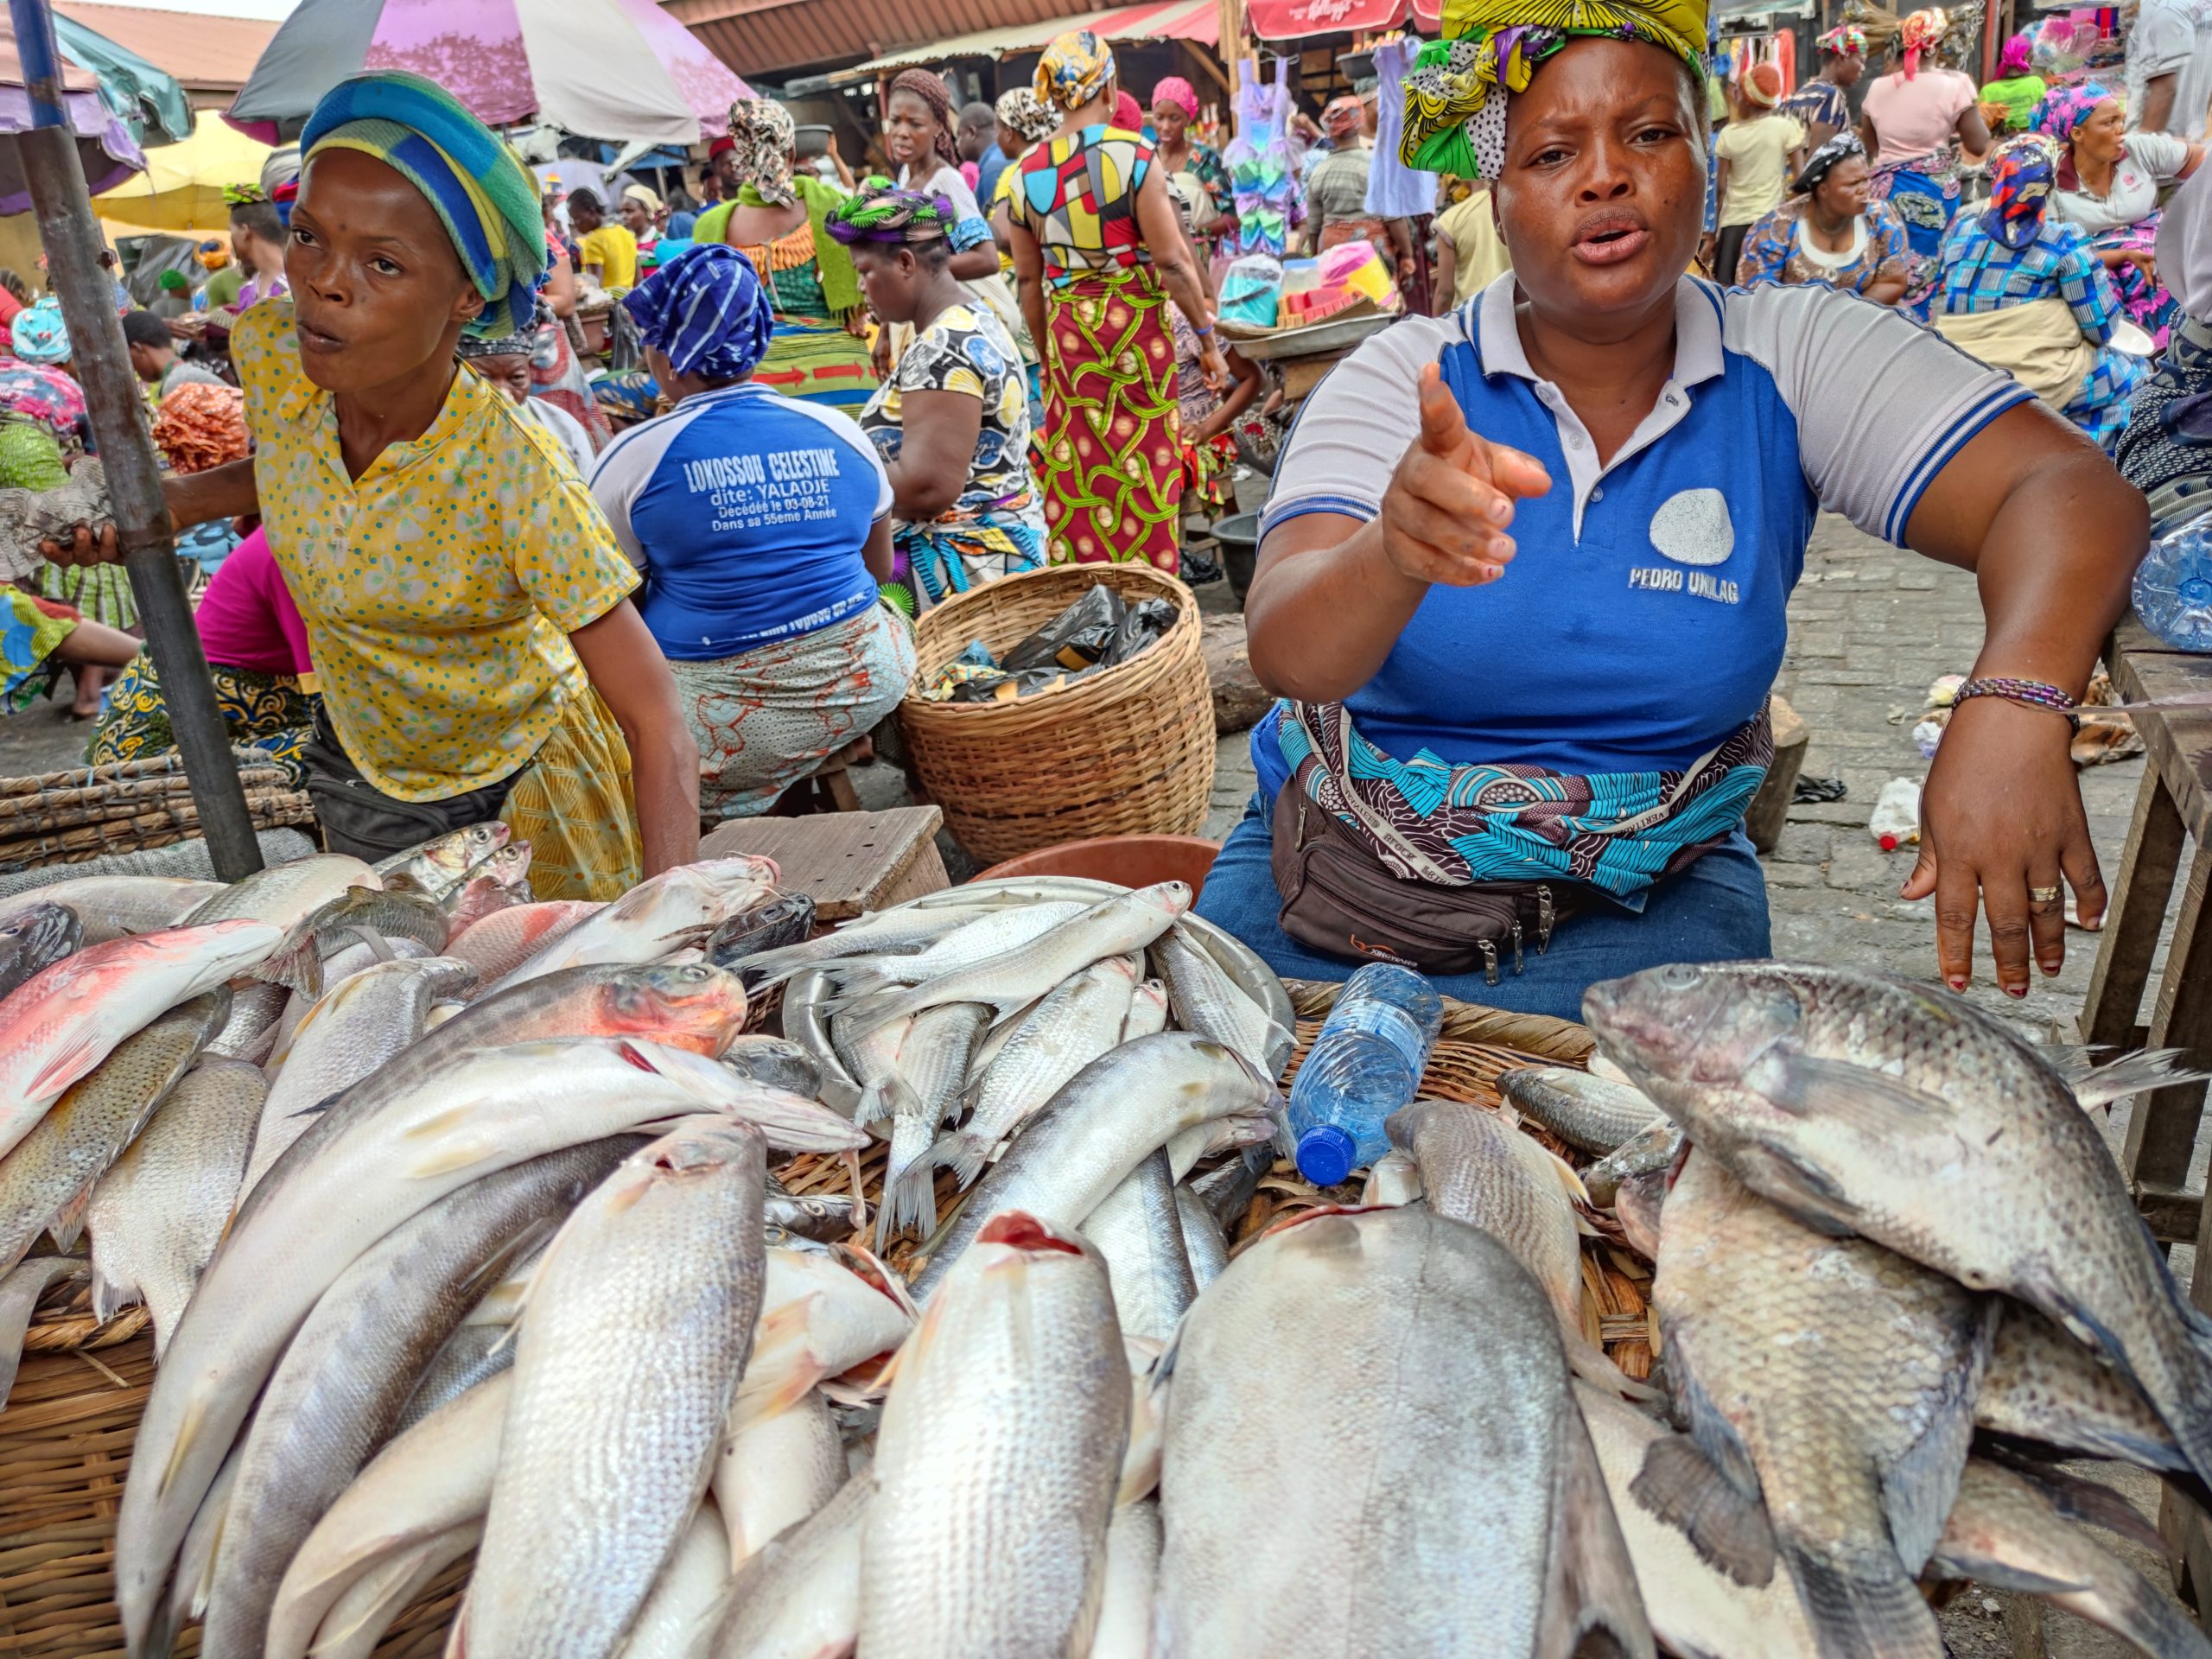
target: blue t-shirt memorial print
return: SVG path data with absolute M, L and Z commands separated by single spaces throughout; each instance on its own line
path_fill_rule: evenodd
M 670 658 L 713 661 L 851 619 L 874 603 L 879 590 L 861 556 L 873 525 L 892 505 L 887 480 L 874 448 L 849 417 L 745 384 L 689 398 L 676 411 L 625 433 L 601 454 L 592 485 L 626 549 L 645 573 L 639 607 L 650 631 Z

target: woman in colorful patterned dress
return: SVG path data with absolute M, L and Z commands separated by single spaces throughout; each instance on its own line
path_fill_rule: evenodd
M 735 103 L 730 111 L 728 164 L 740 181 L 734 196 L 702 213 L 694 226 L 694 244 L 721 244 L 739 249 L 765 278 L 774 308 L 775 335 L 753 378 L 776 391 L 857 416 L 878 385 L 866 337 L 866 318 L 850 258 L 825 232 L 826 219 L 846 193 L 808 174 L 795 174 L 795 129 L 788 111 L 767 99 Z
M 1991 138 L 1979 108 L 1978 92 L 1971 78 L 1945 64 L 1942 54 L 1950 22 L 1943 10 L 1931 7 L 1907 16 L 1898 35 L 1899 67 L 1874 79 L 1862 100 L 1861 133 L 1873 151 L 1869 191 L 1873 200 L 1889 201 L 1905 226 L 1916 263 L 1913 290 L 1916 299 L 1925 295 L 1934 277 L 1934 263 L 1959 205 L 1961 187 L 1961 149 L 1979 156 L 1988 149 Z
M 2126 131 L 2121 99 L 2100 82 L 2092 81 L 2049 92 L 2034 111 L 2033 129 L 2063 146 L 2050 207 L 2050 217 L 2084 230 L 2119 291 L 2126 315 L 2163 349 L 2179 309 L 2157 276 L 2156 256 L 2161 189 L 2192 176 L 2204 160 L 2204 146 L 2171 132 Z
M 1183 483 L 1173 341 L 1163 308 L 1172 296 L 1202 340 L 1201 372 L 1217 385 L 1227 376 L 1214 334 L 1215 313 L 1149 147 L 1138 134 L 1105 124 L 1116 94 L 1114 55 L 1095 34 L 1083 29 L 1057 38 L 1044 53 L 1035 76 L 1038 96 L 1063 112 L 1058 133 L 1022 161 L 1011 207 L 1010 230 L 1025 317 L 1044 347 L 1047 418 L 1045 485 L 1051 563 L 1146 562 L 1173 575 L 1178 568 L 1178 521 Z
M 898 569 L 886 594 L 909 613 L 996 577 L 1036 568 L 1043 563 L 1046 524 L 1027 461 L 1029 430 L 1026 377 L 1019 349 L 1001 321 L 951 275 L 950 238 L 960 209 L 945 197 L 895 189 L 874 180 L 833 215 L 830 232 L 851 250 L 872 309 L 881 321 L 911 327 L 914 337 L 861 418 L 861 428 L 879 450 L 892 486 Z
M 1944 241 L 1935 327 L 1973 356 L 2005 370 L 2109 452 L 2127 424 L 2131 394 L 2149 372 L 2149 361 L 2109 343 L 2123 315 L 2119 293 L 2083 231 L 2059 221 L 2048 211 L 2056 171 L 2056 147 L 2038 135 L 2007 139 L 1993 156 L 1991 201 L 1984 211 L 1959 217 Z
M 1199 105 L 1195 88 L 1181 76 L 1169 76 L 1155 86 L 1151 100 L 1152 122 L 1157 137 L 1155 149 L 1158 163 L 1167 179 L 1184 181 L 1192 191 L 1194 205 L 1189 227 L 1202 257 L 1210 257 L 1216 242 L 1226 238 L 1233 245 L 1236 229 L 1234 199 L 1229 174 L 1216 149 L 1196 140 L 1190 130 L 1198 117 Z
M 1856 134 L 1845 128 L 1809 156 L 1783 203 L 1753 226 L 1745 242 L 1736 276 L 1738 286 L 1820 283 L 1861 295 L 1875 303 L 1896 305 L 1906 296 L 1910 264 L 1905 228 L 1887 204 L 1869 200 L 1866 151 Z
M 666 663 L 627 597 L 639 580 L 584 484 L 499 391 L 457 365 L 462 333 L 509 334 L 530 323 L 546 254 L 537 182 L 505 143 L 447 92 L 419 76 L 389 71 L 344 80 L 320 102 L 301 136 L 305 166 L 286 259 L 291 295 L 244 312 L 231 342 L 257 447 L 252 459 L 164 480 L 168 507 L 180 525 L 257 512 L 302 619 L 321 681 L 323 707 L 305 759 L 327 845 L 373 858 L 494 817 L 532 845 L 531 882 L 541 897 L 612 899 L 646 876 L 697 857 L 699 763 Z M 114 537 L 79 529 L 56 556 L 85 562 L 116 556 Z

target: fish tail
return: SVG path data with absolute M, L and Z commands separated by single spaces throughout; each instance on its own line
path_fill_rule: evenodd
M 1893 1556 L 1870 1573 L 1855 1573 L 1840 1564 L 1789 1549 L 1787 1559 L 1824 1659 L 1946 1659 L 1937 1622 L 1917 1587 Z
M 99 1262 L 95 1259 L 91 1293 L 93 1314 L 98 1324 L 105 1325 L 126 1306 L 143 1300 L 143 1294 L 137 1285 L 107 1280 L 101 1271 Z
M 280 985 L 310 1003 L 320 999 L 324 986 L 318 938 L 314 930 L 302 922 L 268 957 L 246 976 L 252 980 Z
M 887 1184 L 881 1200 L 877 1249 L 880 1253 L 888 1240 L 911 1230 L 925 1239 L 935 1232 L 938 1222 L 933 1181 L 935 1166 L 928 1155 L 918 1156 Z
M 925 1161 L 931 1166 L 952 1168 L 959 1188 L 964 1191 L 981 1176 L 988 1161 L 991 1145 L 983 1138 L 963 1128 L 944 1134 L 931 1148 Z
M 1562 1332 L 1562 1340 L 1570 1370 L 1575 1376 L 1598 1388 L 1637 1402 L 1653 1402 L 1661 1398 L 1658 1389 L 1631 1379 L 1599 1348 L 1578 1333 Z
M 2167 1659 L 2212 1659 L 2212 1642 L 2169 1596 L 2163 1594 L 2120 1558 L 2095 1546 L 2098 1554 L 2105 1557 L 2094 1583 L 2079 1586 L 2064 1586 L 2044 1592 L 2052 1604 L 2108 1630 L 2143 1652 Z

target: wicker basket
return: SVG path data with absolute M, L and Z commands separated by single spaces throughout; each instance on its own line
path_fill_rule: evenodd
M 0 779 L 0 873 L 169 845 L 198 834 L 199 820 L 180 754 L 173 753 L 149 759 L 74 769 L 34 777 Z M 256 830 L 313 824 L 311 798 L 292 788 L 287 772 L 257 751 L 232 751 Z
M 156 1367 L 147 1311 L 134 1306 L 102 1328 L 81 1307 L 81 1289 L 74 1304 L 42 1313 L 30 1330 L 22 1365 L 0 1416 L 0 1655 L 10 1659 L 90 1659 L 123 1654 L 124 1644 L 113 1594 L 115 1523 L 134 1442 Z M 377 1650 L 378 1659 L 433 1659 L 440 1651 L 467 1573 L 464 1564 L 443 1575 L 400 1617 Z M 181 1634 L 175 1654 L 197 1656 L 200 1636 L 196 1626 Z
M 945 813 L 948 827 L 979 863 L 988 864 L 1061 842 L 1130 833 L 1192 834 L 1202 827 L 1210 803 L 1216 751 L 1210 688 L 1200 648 L 1200 614 L 1193 596 L 1179 581 L 1141 564 L 1064 566 L 1003 578 L 954 599 L 925 615 L 918 626 L 918 684 L 925 683 L 975 639 L 1001 654 L 1064 611 L 1095 583 L 1104 582 L 1128 601 L 1166 597 L 1179 607 L 1179 620 L 1164 637 L 1129 662 L 1007 703 L 931 702 L 910 693 L 899 708 L 901 724 L 919 781 Z

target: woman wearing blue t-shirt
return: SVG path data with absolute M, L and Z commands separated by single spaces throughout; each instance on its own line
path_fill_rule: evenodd
M 702 760 L 702 811 L 711 819 L 758 815 L 836 750 L 862 736 L 896 706 L 915 670 L 914 647 L 906 625 L 878 602 L 879 582 L 892 571 L 891 487 L 874 448 L 849 416 L 820 405 L 785 398 L 749 381 L 773 334 L 773 310 L 750 264 L 733 248 L 697 245 L 648 277 L 623 301 L 638 321 L 655 380 L 680 406 L 622 434 L 600 455 L 591 486 L 625 550 L 644 574 L 639 609 L 670 663 Z
M 1484 36 L 1428 49 L 1408 84 L 1408 154 L 1426 167 L 1487 178 L 1515 271 L 1445 318 L 1409 318 L 1369 341 L 1318 390 L 1279 468 L 1247 609 L 1253 670 L 1289 702 L 1254 734 L 1261 788 L 1212 869 L 1199 908 L 1289 975 L 1341 979 L 1367 954 L 1454 969 L 1451 995 L 1571 1017 L 1590 982 L 1656 963 L 1764 956 L 1770 940 L 1764 881 L 1739 823 L 1772 753 L 1764 704 L 1787 639 L 1786 601 L 1822 504 L 1884 538 L 1976 572 L 1987 619 L 1985 645 L 1925 787 L 1921 855 L 1903 896 L 1935 896 L 1941 973 L 1967 982 L 1977 905 L 1989 914 L 1998 983 L 2024 995 L 2031 961 L 2056 974 L 2063 953 L 2064 880 L 2093 924 L 2106 904 L 2072 767 L 2066 707 L 2082 690 L 2147 539 L 2144 504 L 2093 448 L 2009 378 L 1854 296 L 1808 285 L 1728 292 L 1683 276 L 1699 238 L 1705 181 L 1700 6 L 1599 4 L 1586 30 L 1532 27 L 1531 0 L 1474 0 L 1452 10 Z M 1502 29 L 1516 54 L 1511 77 L 1479 73 Z

